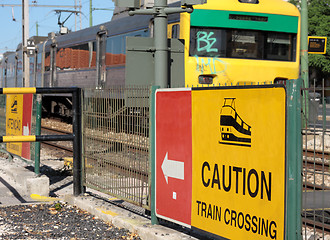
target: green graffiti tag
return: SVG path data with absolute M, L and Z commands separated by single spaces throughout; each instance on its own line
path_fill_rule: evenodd
M 216 48 L 212 48 L 212 46 L 216 43 L 217 39 L 216 38 L 212 38 L 212 35 L 214 35 L 214 32 L 208 32 L 210 33 L 203 31 L 199 31 L 197 34 L 197 51 L 199 52 L 203 51 L 210 52 L 218 52 L 218 49 Z
M 202 74 L 208 69 L 211 75 L 212 74 L 218 74 L 223 73 L 226 71 L 227 67 L 227 63 L 218 58 L 207 58 L 207 60 L 204 58 L 200 58 L 197 56 L 195 56 L 197 64 L 196 69 L 196 70 Z M 224 68 L 220 71 L 217 71 L 216 65 L 217 61 L 219 64 L 220 62 L 223 67 Z

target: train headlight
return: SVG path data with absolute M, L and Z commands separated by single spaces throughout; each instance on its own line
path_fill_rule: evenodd
M 199 84 L 213 84 L 213 80 L 214 76 L 212 75 L 200 75 L 199 78 Z

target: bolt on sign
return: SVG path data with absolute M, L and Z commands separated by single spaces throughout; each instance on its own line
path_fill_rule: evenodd
M 16 94 L 8 94 L 6 97 L 6 136 L 13 136 L 30 135 L 31 131 L 32 104 L 33 98 L 33 94 L 23 94 L 25 95 L 20 94 L 14 95 Z M 11 153 L 22 157 L 30 160 L 30 143 L 26 142 L 22 143 L 23 142 L 15 142 L 13 143 L 7 143 L 7 151 Z
M 272 86 L 257 86 L 237 88 L 202 88 L 157 90 L 156 96 L 156 216 L 201 231 L 215 239 L 285 239 L 286 183 L 286 93 L 284 87 Z

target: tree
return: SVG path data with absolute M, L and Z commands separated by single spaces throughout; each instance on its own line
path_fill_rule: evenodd
M 327 51 L 325 55 L 319 54 L 309 54 L 309 60 L 310 72 L 314 75 L 320 80 L 323 78 L 328 79 L 328 82 L 330 82 L 330 21 L 330 0 L 308 0 L 308 26 L 309 36 L 320 36 L 327 37 Z M 300 1 L 296 0 L 289 0 L 300 9 Z M 330 87 L 330 83 L 326 85 Z

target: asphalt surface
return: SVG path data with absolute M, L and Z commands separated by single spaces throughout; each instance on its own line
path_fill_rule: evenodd
M 64 203 L 58 202 L 57 203 L 47 204 L 40 204 L 18 205 L 4 207 L 0 207 L 0 239 L 6 239 L 10 240 L 15 239 L 61 239 L 65 240 L 78 239 L 113 239 L 120 240 L 127 239 L 137 240 L 141 239 L 135 234 L 128 231 L 128 230 L 115 227 L 111 224 L 103 221 L 85 211 Z

